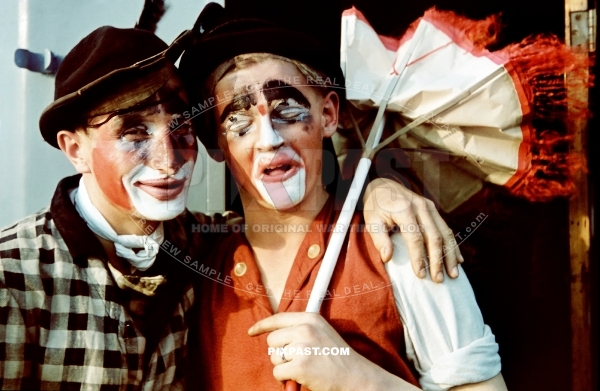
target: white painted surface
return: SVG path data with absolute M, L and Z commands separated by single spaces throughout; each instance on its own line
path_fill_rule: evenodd
M 14 64 L 14 53 L 17 47 L 40 53 L 46 48 L 63 57 L 82 38 L 98 27 L 108 25 L 124 28 L 134 26 L 143 8 L 143 0 L 43 0 L 1 0 L 0 5 L 0 227 L 6 226 L 48 205 L 59 179 L 76 172 L 62 153 L 44 142 L 39 132 L 38 121 L 42 110 L 53 100 L 54 78 L 19 68 Z M 224 206 L 224 167 L 201 155 L 198 162 L 190 189 L 189 207 L 194 210 L 213 212 L 222 210 Z M 157 27 L 157 35 L 169 43 L 184 30 L 190 28 L 206 2 L 201 0 L 172 0 L 167 2 L 169 9 Z

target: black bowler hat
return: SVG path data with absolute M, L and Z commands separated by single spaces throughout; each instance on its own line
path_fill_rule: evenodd
M 97 109 L 107 112 L 128 108 L 150 97 L 163 86 L 176 70 L 173 64 L 185 48 L 177 41 L 170 47 L 153 33 L 139 29 L 122 29 L 106 26 L 97 29 L 84 38 L 69 52 L 60 65 L 56 75 L 54 102 L 44 109 L 40 118 L 39 125 L 44 140 L 57 149 L 56 133 L 61 130 L 73 130 L 81 124 L 82 117 Z M 99 111 L 93 115 L 104 114 Z
M 201 13 L 194 28 L 202 32 L 193 44 L 184 53 L 179 66 L 180 73 L 187 87 L 192 104 L 204 102 L 206 92 L 204 89 L 206 81 L 219 65 L 239 55 L 253 53 L 268 53 L 299 61 L 326 75 L 343 103 L 345 99 L 344 78 L 337 55 L 328 47 L 317 39 L 303 33 L 287 29 L 266 20 L 245 18 L 231 13 L 216 3 L 209 3 Z M 210 114 L 196 117 L 198 136 L 207 148 L 216 148 L 216 133 L 210 124 Z

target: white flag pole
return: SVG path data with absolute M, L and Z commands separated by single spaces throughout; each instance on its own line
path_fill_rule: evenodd
M 415 32 L 408 48 L 403 57 L 397 63 L 397 69 L 393 69 L 394 75 L 391 79 L 385 94 L 381 102 L 372 128 L 365 146 L 365 150 L 359 162 L 348 194 L 342 208 L 329 242 L 307 305 L 306 312 L 318 313 L 327 290 L 347 233 L 350 222 L 355 210 L 372 162 L 372 151 L 378 144 L 382 135 L 385 123 L 385 112 L 390 98 L 397 85 L 401 75 L 408 63 L 414 50 L 421 39 L 425 28 L 424 24 L 420 23 Z
M 311 312 L 318 313 L 327 290 L 348 230 L 349 225 L 353 215 L 360 196 L 372 162 L 368 157 L 362 157 L 359 162 L 350 189 L 346 198 L 330 239 L 325 254 L 306 308 L 306 312 Z M 376 130 L 377 135 L 376 142 L 379 142 L 384 126 L 385 116 Z
M 392 78 L 379 107 L 377 115 L 365 146 L 365 150 L 359 162 L 348 194 L 334 228 L 318 274 L 305 311 L 318 313 L 325 296 L 352 218 L 374 156 L 380 149 L 401 135 L 430 118 L 423 116 L 411 122 L 379 144 L 385 123 L 385 113 L 389 100 L 410 57 L 421 38 L 424 30 L 422 22 L 415 32 L 407 51 L 398 65 L 397 74 Z M 431 112 L 432 117 L 459 103 L 488 82 L 505 72 L 504 67 L 500 67 L 495 71 L 479 80 L 444 104 Z

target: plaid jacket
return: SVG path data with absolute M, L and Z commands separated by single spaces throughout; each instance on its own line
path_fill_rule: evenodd
M 78 185 L 79 175 L 61 181 L 49 207 L 0 232 L 0 390 L 183 390 L 183 373 L 188 333 L 188 322 L 194 298 L 190 280 L 193 276 L 180 261 L 186 256 L 197 257 L 202 255 L 199 251 L 206 247 L 199 242 L 208 240 L 208 235 L 191 235 L 190 224 L 206 223 L 209 218 L 203 215 L 194 216 L 188 212 L 165 224 L 165 241 L 155 263 L 147 272 L 166 275 L 167 285 L 150 308 L 152 323 L 151 331 L 143 335 L 136 327 L 122 300 L 122 295 L 107 266 L 105 253 L 101 244 L 77 213 L 68 196 L 68 191 Z M 155 340 L 153 351 L 145 351 L 149 340 Z

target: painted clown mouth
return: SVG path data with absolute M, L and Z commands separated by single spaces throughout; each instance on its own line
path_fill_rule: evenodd
M 160 201 L 166 201 L 175 199 L 180 194 L 181 194 L 185 187 L 186 179 L 160 178 L 162 179 L 151 179 L 138 181 L 133 185 Z
M 300 170 L 300 164 L 294 159 L 294 155 L 283 153 L 277 153 L 277 155 L 269 162 L 262 161 L 259 165 L 260 180 L 265 183 L 282 182 L 294 176 Z

